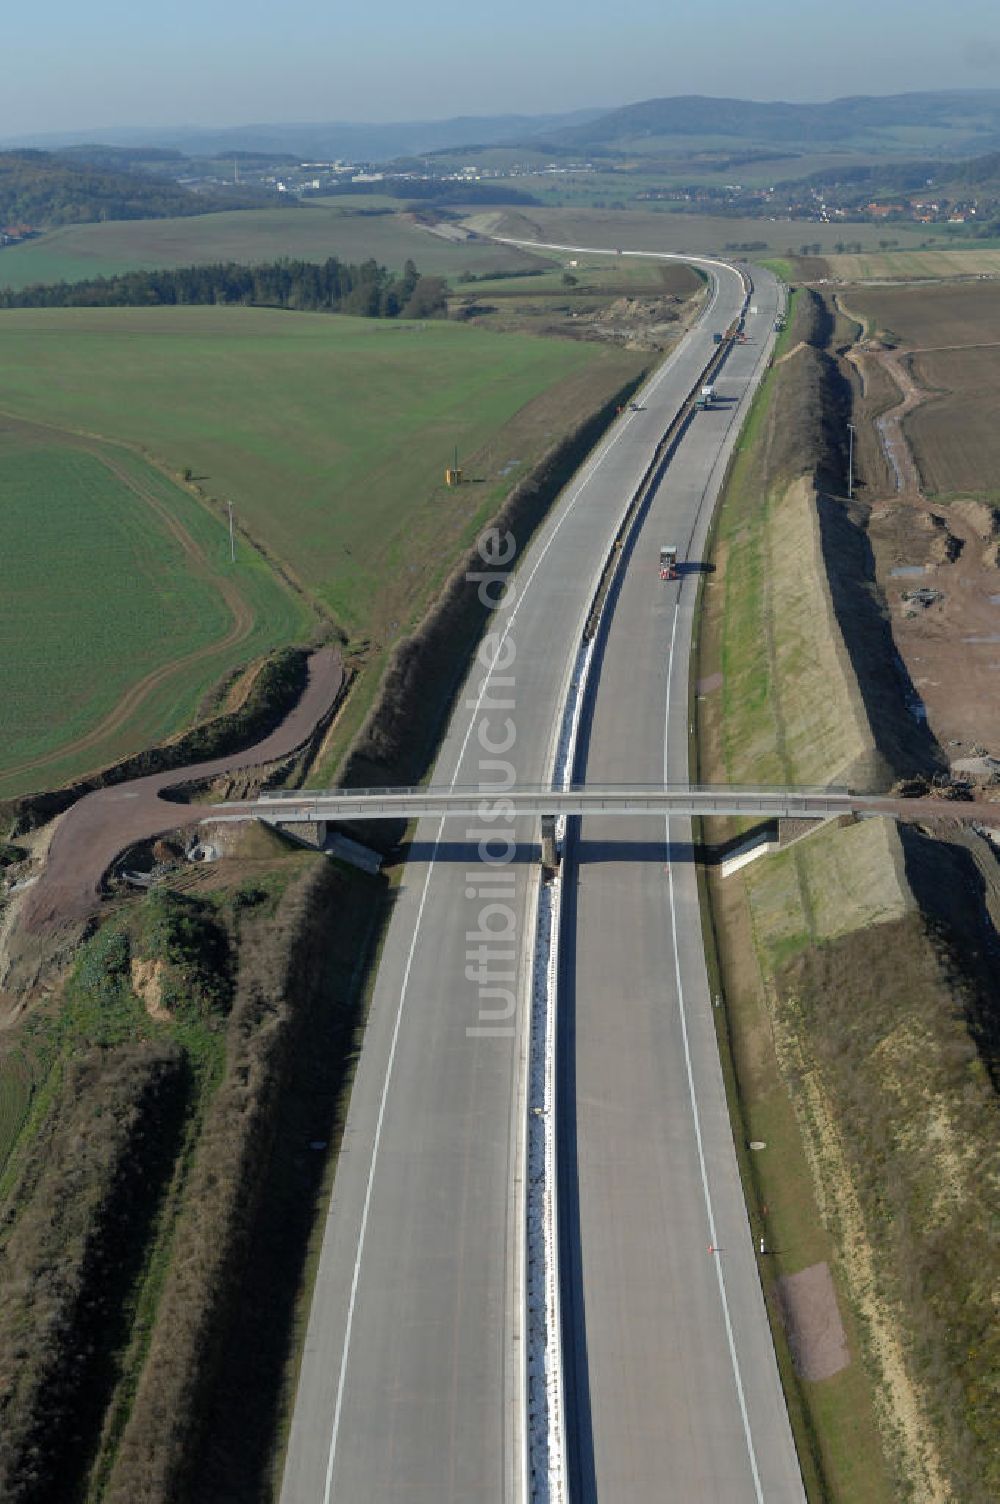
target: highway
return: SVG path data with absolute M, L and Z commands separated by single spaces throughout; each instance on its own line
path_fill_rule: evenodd
M 705 967 L 689 818 L 648 819 L 639 844 L 634 819 L 584 817 L 571 850 L 573 884 L 564 953 L 562 1093 L 564 1270 L 575 1366 L 570 1387 L 575 1403 L 574 1501 L 609 1500 L 626 1504 L 672 1499 L 711 1504 L 790 1504 L 804 1497 L 769 1332 L 732 1143 Z M 589 784 L 684 780 L 688 767 L 688 673 L 698 575 L 660 585 L 655 570 L 660 544 L 677 543 L 682 558 L 700 559 L 726 453 L 738 430 L 744 399 L 775 311 L 775 284 L 758 276 L 748 345 L 735 347 L 717 384 L 731 405 L 698 416 L 650 506 L 614 601 L 574 777 Z
M 523 1464 L 520 1227 L 523 1127 L 524 992 L 529 980 L 537 848 L 536 821 L 519 819 L 517 858 L 501 871 L 470 863 L 468 846 L 481 832 L 422 819 L 383 947 L 319 1261 L 281 1493 L 282 1504 L 493 1504 L 520 1501 Z M 574 1316 L 587 1336 L 587 1361 L 574 1369 L 593 1443 L 573 1448 L 578 1463 L 607 1500 L 754 1497 L 748 1447 L 731 1422 L 735 1378 L 708 1276 L 722 1266 L 703 1248 L 696 1268 L 689 1258 L 705 1216 L 689 1105 L 686 1134 L 675 1093 L 675 994 L 658 935 L 669 932 L 661 876 L 610 861 L 601 865 L 618 929 L 606 950 L 625 964 L 622 973 L 578 950 L 573 1070 L 606 1105 L 594 1114 L 581 1086 L 576 1118 L 580 1227 L 594 1245 L 576 1265 Z M 542 784 L 551 776 L 559 716 L 591 597 L 621 514 L 661 436 L 709 357 L 712 330 L 726 327 L 742 301 L 738 277 L 721 269 L 715 306 L 656 373 L 643 395 L 644 411 L 625 413 L 567 490 L 527 551 L 449 726 L 432 778 L 436 786 L 494 782 L 504 761 L 519 784 Z M 728 1167 L 711 1062 L 701 1069 L 707 1005 L 692 979 L 690 1001 L 696 1058 L 695 1092 L 707 1092 L 705 1137 L 725 1249 L 727 1288 L 750 1417 L 781 1486 L 768 1498 L 798 1498 L 759 1292 L 737 1269 L 753 1269 L 739 1189 Z M 639 780 L 665 782 L 662 753 L 668 638 L 643 647 L 610 700 L 610 655 L 600 680 L 587 771 L 627 755 L 633 716 Z M 670 1230 L 656 1256 L 644 1238 L 641 1270 L 627 1260 L 628 1219 L 615 1231 L 618 1201 L 600 1206 L 622 1165 L 623 1216 L 632 1217 L 636 1190 L 649 1187 L 642 1142 L 630 1145 L 639 1166 L 631 1176 L 623 1139 L 605 1135 L 611 1090 L 622 1093 L 623 1122 L 635 1131 L 635 1041 L 626 1029 L 608 1042 L 606 1025 L 626 998 L 648 1032 L 659 1030 L 642 1085 L 644 1102 L 656 1096 L 654 1072 L 664 1070 L 664 1104 L 641 1128 L 640 1141 L 670 1129 L 649 1216 Z M 687 1280 L 706 1372 L 694 1391 L 701 1406 L 708 1377 L 718 1382 L 717 1405 L 666 1416 L 659 1406 L 679 1404 L 692 1361 L 690 1320 L 660 1353 L 651 1394 L 632 1418 L 631 1342 L 645 1376 L 651 1351 L 636 1329 L 644 1306 L 660 1341 Z M 511 917 L 518 1006 L 509 1011 L 469 966 L 483 931 L 492 883 L 502 885 Z M 698 416 L 653 510 L 662 517 L 674 491 L 704 490 L 703 468 L 734 430 L 729 408 Z M 675 587 L 662 587 L 644 555 L 631 564 L 656 631 Z M 703 975 L 688 884 L 675 897 L 685 916 L 679 945 L 683 967 Z M 718 384 L 744 385 L 771 326 L 762 312 L 740 376 L 736 359 Z M 739 1479 L 729 1495 L 687 1489 L 708 1452 L 716 1457 L 709 1484 Z M 658 1427 L 687 1448 L 652 1482 L 663 1453 Z M 670 774 L 686 777 L 686 753 L 672 728 Z M 595 935 L 609 934 L 609 911 L 586 910 Z M 610 721 L 620 714 L 625 751 L 614 751 Z M 677 636 L 675 695 L 687 667 Z M 600 1290 L 602 1279 L 638 1278 L 638 1283 Z M 689 585 L 681 592 L 681 622 L 694 595 Z M 636 616 L 629 631 L 645 632 L 637 594 Z M 620 632 L 616 610 L 607 653 Z M 587 902 L 588 863 L 578 899 Z M 659 701 L 660 743 L 652 734 Z

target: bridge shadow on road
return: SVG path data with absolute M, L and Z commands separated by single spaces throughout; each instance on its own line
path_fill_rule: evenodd
M 668 860 L 683 864 L 707 859 L 705 849 L 688 841 L 671 842 L 668 850 L 662 835 L 653 839 L 624 840 L 576 839 L 574 850 L 575 863 L 580 866 L 599 864 L 640 862 L 661 863 Z M 435 862 L 487 867 L 487 863 L 480 858 L 477 840 L 445 840 L 438 843 L 417 840 L 409 846 L 400 849 L 399 856 L 408 862 L 421 863 Z M 507 861 L 489 864 L 497 866 L 537 864 L 541 858 L 540 842 L 519 842 Z M 501 849 L 498 844 L 490 849 L 499 855 Z M 662 824 L 661 817 L 650 817 Z

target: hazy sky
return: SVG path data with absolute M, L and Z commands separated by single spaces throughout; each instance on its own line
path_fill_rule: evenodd
M 383 0 L 370 5 L 333 0 L 175 0 L 168 6 L 133 0 L 52 0 L 4 6 L 0 136 L 119 125 L 236 124 L 249 122 L 424 119 L 471 113 L 543 112 L 623 103 L 659 95 L 701 93 L 757 98 L 820 99 L 850 93 L 892 93 L 914 89 L 1000 86 L 1000 21 L 995 0 L 840 0 L 833 6 L 805 0 L 632 0 L 506 0 L 481 6 L 470 0 Z

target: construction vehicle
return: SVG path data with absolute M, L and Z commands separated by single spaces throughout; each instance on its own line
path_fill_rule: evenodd
M 724 335 L 720 332 L 715 332 L 713 335 L 713 343 L 720 346 L 723 341 Z
M 716 393 L 714 384 L 707 384 L 702 386 L 700 394 L 695 403 L 696 408 L 703 409 L 711 408 L 714 404 L 716 399 Z
M 678 579 L 677 558 L 677 546 L 662 546 L 660 550 L 660 557 L 659 578 L 663 581 Z

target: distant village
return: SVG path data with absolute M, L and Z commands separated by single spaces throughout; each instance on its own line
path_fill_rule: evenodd
M 869 197 L 853 182 L 787 182 L 770 185 L 656 183 L 656 176 L 667 177 L 667 165 L 636 162 L 626 165 L 599 159 L 509 162 L 502 166 L 455 163 L 456 152 L 440 163 L 428 158 L 380 165 L 339 160 L 303 162 L 244 153 L 230 158 L 187 160 L 182 174 L 170 174 L 178 184 L 196 191 L 217 193 L 228 188 L 253 188 L 294 200 L 359 193 L 386 193 L 396 197 L 433 198 L 435 184 L 453 191 L 460 185 L 476 186 L 479 199 L 489 185 L 513 184 L 530 193 L 532 183 L 598 176 L 606 180 L 614 208 L 645 204 L 681 212 L 696 212 L 733 217 L 760 217 L 820 224 L 913 223 L 928 226 L 969 226 L 972 235 L 998 234 L 1000 192 L 955 199 L 935 190 L 930 182 L 922 192 Z M 16 245 L 43 232 L 27 222 L 0 226 L 0 248 Z

